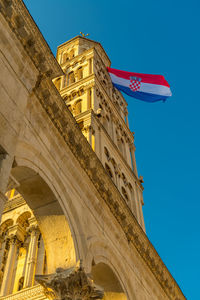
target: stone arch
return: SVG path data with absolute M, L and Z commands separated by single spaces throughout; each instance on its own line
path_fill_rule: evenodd
M 8 219 L 4 221 L 0 226 L 0 234 L 3 234 L 8 228 L 9 227 L 13 225 L 14 221 L 12 219 Z
M 110 154 L 107 148 L 108 147 L 104 147 L 104 152 L 106 156 L 107 160 L 110 160 Z
M 114 179 L 112 171 L 110 167 L 106 162 L 105 164 L 105 168 L 107 172 L 111 178 L 112 179 Z
M 76 256 L 74 244 L 70 228 L 60 205 L 52 191 L 47 184 L 41 177 L 41 176 L 31 169 L 26 167 L 18 166 L 12 169 L 12 175 L 16 178 L 20 185 L 17 189 L 33 212 L 39 226 L 44 242 L 47 255 L 47 269 L 49 273 L 54 272 L 57 267 L 61 267 L 66 268 L 75 265 L 76 261 Z
M 69 53 L 69 59 L 71 59 L 75 57 L 75 52 L 73 48 Z
M 72 71 L 68 74 L 68 78 L 67 85 L 69 85 L 75 83 L 75 79 L 74 72 Z
M 137 298 L 133 289 L 130 275 L 126 272 L 128 271 L 116 253 L 114 248 L 104 239 L 99 240 L 97 237 L 93 237 L 90 241 L 88 247 L 89 251 L 86 260 L 85 268 L 89 272 L 94 276 L 95 275 L 93 271 L 95 266 L 103 267 L 103 263 L 105 268 L 104 270 L 109 269 L 112 274 L 113 272 L 116 282 L 123 292 L 119 297 L 120 298 L 115 298 L 116 295 L 112 297 L 108 295 L 107 294 L 107 298 L 102 298 L 105 300 L 136 300 Z M 98 284 L 94 279 L 94 283 L 101 286 L 102 282 L 98 280 Z M 105 288 L 103 283 L 102 288 Z M 101 269 L 98 267 L 97 271 Z
M 104 288 L 104 300 L 127 300 L 127 297 L 123 290 L 123 289 L 117 277 L 109 265 L 102 262 L 100 262 L 92 267 L 92 271 L 91 272 L 93 279 L 95 283 L 96 284 Z
M 128 194 L 125 188 L 122 186 L 121 188 L 122 194 L 127 204 L 130 205 L 130 202 Z
M 62 220 L 63 226 L 59 224 L 59 228 L 63 228 L 67 226 L 68 230 L 73 238 L 74 248 L 76 259 L 76 261 L 85 256 L 86 251 L 87 249 L 84 235 L 82 231 L 82 227 L 75 208 L 66 187 L 59 177 L 55 170 L 47 160 L 45 156 L 35 148 L 32 147 L 32 145 L 20 142 L 18 146 L 15 161 L 16 166 L 12 170 L 12 174 L 20 184 L 18 191 L 24 198 L 27 203 L 32 210 L 37 220 L 44 240 L 45 248 L 50 242 L 47 237 L 49 234 L 47 228 L 45 230 L 45 222 L 47 219 L 45 216 L 45 207 L 49 204 L 58 217 L 59 215 Z M 49 254 L 49 260 L 47 257 L 47 262 L 48 266 L 47 273 L 53 273 L 57 267 L 69 268 L 70 264 L 75 264 L 75 261 L 70 261 L 66 256 L 66 263 L 62 264 L 65 260 L 63 257 L 59 259 L 52 249 Z M 38 188 L 41 192 L 38 198 L 38 191 L 34 191 L 34 187 L 38 182 Z M 55 227 L 53 217 L 51 223 L 52 227 Z M 32 184 L 31 194 L 27 191 Z M 34 160 L 36 156 L 38 160 Z M 61 251 L 62 247 L 58 249 Z M 50 235 L 54 236 L 56 235 L 52 234 Z M 53 262 L 49 264 L 50 261 Z
M 29 224 L 28 220 L 31 216 L 31 213 L 28 211 L 23 212 L 18 218 L 17 217 L 16 223 L 21 225 L 23 227 L 27 227 Z
M 60 177 L 60 172 L 56 172 L 50 161 L 46 157 L 46 155 L 41 152 L 39 148 L 34 147 L 29 143 L 28 145 L 25 141 L 18 142 L 18 147 L 16 150 L 16 155 L 15 159 L 17 167 L 26 167 L 36 173 L 48 186 L 54 195 L 57 201 L 67 220 L 73 238 L 77 261 L 81 259 L 86 256 L 87 250 L 87 244 L 85 238 L 81 221 L 72 200 L 67 187 Z M 34 214 L 36 212 L 33 210 Z M 35 159 L 37 156 L 37 160 Z

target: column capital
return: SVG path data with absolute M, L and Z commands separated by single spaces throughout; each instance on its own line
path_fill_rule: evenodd
M 21 242 L 18 238 L 17 235 L 13 234 L 12 234 L 8 236 L 7 239 L 10 246 L 12 245 L 21 246 Z
M 14 225 L 8 229 L 9 237 L 14 238 L 16 235 L 16 237 L 20 242 L 24 242 L 25 236 L 26 236 L 26 232 L 25 228 L 22 227 L 21 224 L 17 224 L 15 225 Z
M 39 235 L 40 233 L 40 232 L 39 228 L 37 224 L 33 225 L 31 225 L 28 230 L 31 235 Z
M 78 265 L 78 266 L 67 269 L 60 268 L 56 269 L 56 273 L 48 275 L 36 275 L 35 277 L 38 282 L 47 290 L 51 289 L 54 293 L 57 300 L 73 300 L 80 299 L 85 300 L 96 299 L 102 299 L 104 293 L 102 289 L 93 283 L 92 279 L 85 272 L 81 264 Z

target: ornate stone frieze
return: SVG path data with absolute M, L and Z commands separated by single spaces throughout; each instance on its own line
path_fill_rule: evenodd
M 83 300 L 102 299 L 104 294 L 102 289 L 94 284 L 90 277 L 85 273 L 83 268 L 80 264 L 80 266 L 74 268 L 70 268 L 65 270 L 61 268 L 57 269 L 55 274 L 47 275 L 36 275 L 35 277 L 37 281 L 45 288 L 51 297 L 52 297 L 54 293 L 54 299 L 59 300 Z M 50 292 L 52 289 L 53 293 Z

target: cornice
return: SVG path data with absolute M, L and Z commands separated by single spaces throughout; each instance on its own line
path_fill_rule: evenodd
M 61 48 L 65 47 L 66 45 L 71 43 L 75 41 L 76 40 L 82 39 L 93 43 L 100 46 L 100 47 L 104 53 L 110 65 L 111 63 L 111 62 L 106 52 L 101 44 L 102 43 L 100 43 L 96 41 L 91 40 L 91 39 L 80 36 L 77 36 L 65 42 L 57 47 L 57 51 Z
M 12 210 L 17 208 L 18 207 L 25 205 L 26 203 L 22 196 L 20 194 L 16 196 L 11 200 L 8 200 L 5 204 L 3 213 L 5 213 Z
M 51 78 L 54 78 L 63 75 L 63 71 L 55 58 L 43 36 L 25 6 L 22 0 L 0 0 L 0 11 L 7 21 L 10 27 L 22 44 L 25 50 L 39 71 L 44 73 L 48 73 Z
M 92 47 L 88 49 L 77 55 L 71 59 L 63 63 L 60 63 L 60 64 L 62 68 L 63 69 L 67 67 L 69 67 L 75 63 L 80 63 L 83 57 L 87 57 L 85 58 L 88 59 L 92 57 L 93 57 L 95 49 L 96 48 Z M 59 52 L 57 51 L 63 51 L 60 49 L 57 50 L 56 58 L 58 61 L 58 54 Z
M 78 90 L 85 87 L 86 86 L 93 83 L 93 85 L 95 84 L 94 79 L 95 79 L 95 75 L 93 74 L 90 75 L 74 83 L 70 84 L 70 86 L 67 86 L 60 89 L 60 93 L 62 97 L 66 96 L 66 93 L 70 93 L 71 92 L 75 89 L 79 89 Z
M 176 282 L 159 256 L 155 249 L 138 223 L 136 219 L 118 190 L 115 186 L 96 155 L 83 135 L 78 125 L 70 112 L 66 107 L 65 103 L 52 82 L 52 74 L 55 78 L 60 75 L 55 72 L 61 70 L 56 65 L 54 70 L 55 58 L 51 55 L 47 45 L 38 29 L 21 0 L 1 0 L 1 11 L 18 38 L 23 44 L 25 40 L 25 48 L 31 48 L 34 54 L 29 50 L 27 50 L 28 55 L 35 57 L 37 53 L 41 54 L 41 58 L 47 52 L 48 59 L 46 59 L 44 64 L 45 68 L 41 68 L 40 63 L 35 63 L 40 73 L 37 84 L 33 91 L 39 100 L 48 117 L 72 152 L 106 204 L 120 225 L 126 237 L 128 242 L 134 246 L 156 278 L 167 295 L 169 299 L 176 300 L 186 299 Z M 27 33 L 31 34 L 32 41 L 34 41 L 33 46 L 30 47 L 26 40 L 19 31 L 24 28 L 25 32 L 25 37 L 27 37 Z M 14 26 L 12 21 L 18 18 L 23 26 Z M 37 45 L 41 45 L 40 52 Z M 49 67 L 52 66 L 52 71 L 51 73 Z M 10 300 L 15 298 L 4 298 Z M 39 41 L 35 40 L 37 36 Z

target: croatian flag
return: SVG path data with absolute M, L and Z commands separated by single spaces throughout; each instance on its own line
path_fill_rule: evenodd
M 107 67 L 107 69 L 110 75 L 113 84 L 117 89 L 122 91 L 132 97 L 148 102 L 165 101 L 168 97 L 172 95 L 169 84 L 162 75 L 156 75 L 137 73 L 128 72 L 115 69 Z

